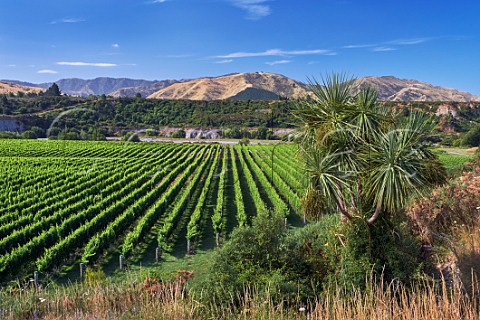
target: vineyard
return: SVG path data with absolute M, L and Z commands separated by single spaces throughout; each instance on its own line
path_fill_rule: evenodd
M 195 250 L 217 246 L 236 226 L 250 224 L 252 216 L 266 214 L 273 210 L 284 216 L 287 223 L 300 223 L 302 219 L 300 211 L 300 198 L 305 189 L 302 183 L 303 176 L 295 158 L 295 147 L 287 144 L 242 146 L 236 145 L 200 144 L 146 143 L 0 140 L 0 283 L 19 277 L 24 277 L 38 271 L 53 275 L 74 264 L 99 265 L 112 258 L 122 255 L 127 263 L 151 255 L 152 250 L 159 252 L 175 252 L 179 255 L 193 254 Z

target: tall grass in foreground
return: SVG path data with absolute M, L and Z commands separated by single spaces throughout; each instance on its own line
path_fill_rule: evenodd
M 478 292 L 478 281 L 475 289 L 470 293 L 448 288 L 445 282 L 415 286 L 410 289 L 400 285 L 372 285 L 364 292 L 355 291 L 346 296 L 339 287 L 329 291 L 310 304 L 304 305 L 300 303 L 287 305 L 281 302 L 275 302 L 274 292 L 257 292 L 253 290 L 246 290 L 245 294 L 227 308 L 213 303 L 203 303 L 190 298 L 181 281 L 162 283 L 149 279 L 143 282 L 132 278 L 123 284 L 113 283 L 75 284 L 63 287 L 59 286 L 38 290 L 34 288 L 5 290 L 0 291 L 0 319 L 253 319 L 353 319 L 357 320 L 386 319 L 424 320 L 429 319 L 480 319 Z

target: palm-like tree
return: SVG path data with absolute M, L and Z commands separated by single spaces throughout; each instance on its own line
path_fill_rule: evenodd
M 339 211 L 344 222 L 355 216 L 365 218 L 368 224 L 372 224 L 383 214 L 392 214 L 403 208 L 411 197 L 421 195 L 434 183 L 442 182 L 445 178 L 444 171 L 434 154 L 426 146 L 422 140 L 431 129 L 428 125 L 428 118 L 423 114 L 412 112 L 407 120 L 401 121 L 378 103 L 376 92 L 369 88 L 362 89 L 356 94 L 352 94 L 354 81 L 344 75 L 334 75 L 326 77 L 321 83 L 314 80 L 309 83 L 314 96 L 304 101 L 295 112 L 302 124 L 297 133 L 300 153 L 304 160 L 306 171 L 309 177 L 309 185 L 304 201 L 304 209 L 309 215 L 316 214 L 320 211 Z M 431 168 L 437 168 L 433 175 Z

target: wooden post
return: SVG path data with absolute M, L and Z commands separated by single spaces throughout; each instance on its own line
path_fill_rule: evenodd
M 190 239 L 187 239 L 187 255 L 191 255 L 191 243 Z
M 286 217 L 284 220 L 285 228 L 288 229 L 288 221 Z
M 39 273 L 40 272 L 36 271 L 34 273 L 34 284 L 37 289 L 39 286 Z
M 216 243 L 217 247 L 220 246 L 220 233 L 218 232 L 216 232 Z
M 155 256 L 155 260 L 157 263 L 161 260 L 162 254 L 162 249 L 160 247 L 156 247 Z
M 83 281 L 84 279 L 84 278 L 86 271 L 86 265 L 84 263 L 80 263 L 79 265 L 80 273 L 80 281 Z
M 307 221 L 305 213 L 303 215 L 303 222 L 305 226 L 307 223 Z
M 119 258 L 119 266 L 120 270 L 124 270 L 125 266 L 124 263 L 125 265 L 124 259 L 125 261 L 125 257 L 122 255 L 120 255 Z

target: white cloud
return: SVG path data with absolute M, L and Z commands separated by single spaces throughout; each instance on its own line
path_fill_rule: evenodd
M 57 65 L 77 66 L 84 66 L 103 67 L 114 67 L 118 66 L 117 64 L 109 63 L 99 63 L 81 62 L 56 62 Z
M 77 23 L 86 21 L 85 19 L 81 18 L 62 18 L 64 19 L 55 20 L 49 23 L 51 24 L 68 23 Z
M 43 70 L 38 70 L 37 73 L 42 74 L 57 74 L 58 72 L 54 70 L 48 69 L 41 69 Z
M 347 45 L 340 47 L 344 49 L 368 48 L 373 48 L 372 51 L 376 52 L 389 51 L 393 51 L 398 49 L 390 47 L 388 46 L 392 45 L 396 46 L 407 45 L 414 45 L 419 44 L 436 39 L 437 38 L 407 38 L 403 39 L 398 39 L 379 43 L 373 44 L 359 44 Z
M 377 52 L 382 52 L 393 51 L 397 50 L 397 49 L 389 47 L 377 47 L 373 49 L 372 50 L 372 51 Z
M 312 50 L 300 50 L 286 51 L 278 49 L 273 49 L 262 52 L 237 52 L 225 55 L 216 56 L 216 58 L 222 58 L 226 59 L 235 58 L 255 57 L 274 56 L 284 56 L 307 55 L 335 55 L 335 53 L 329 50 L 318 49 Z
M 387 42 L 390 44 L 401 45 L 411 45 L 420 44 L 433 39 L 431 38 L 412 38 L 408 39 L 399 39 Z
M 341 47 L 347 49 L 349 49 L 364 48 L 373 47 L 377 45 L 371 44 L 360 44 L 358 45 L 348 45 Z
M 233 62 L 233 60 L 231 59 L 224 59 L 226 60 L 215 61 L 215 63 L 220 64 L 225 64 Z
M 286 64 L 292 62 L 291 60 L 280 60 L 278 61 L 266 62 L 266 64 L 272 66 L 280 64 Z
M 150 3 L 154 4 L 159 3 L 163 3 L 169 1 L 167 0 L 154 0 Z
M 118 49 L 120 47 L 118 43 L 114 43 L 113 45 L 112 43 L 112 47 Z
M 8 67 L 14 68 L 18 65 L 13 64 L 9 64 Z
M 229 0 L 235 6 L 246 11 L 247 13 L 247 19 L 253 20 L 257 20 L 270 15 L 271 11 L 270 6 L 265 4 L 271 0 Z

